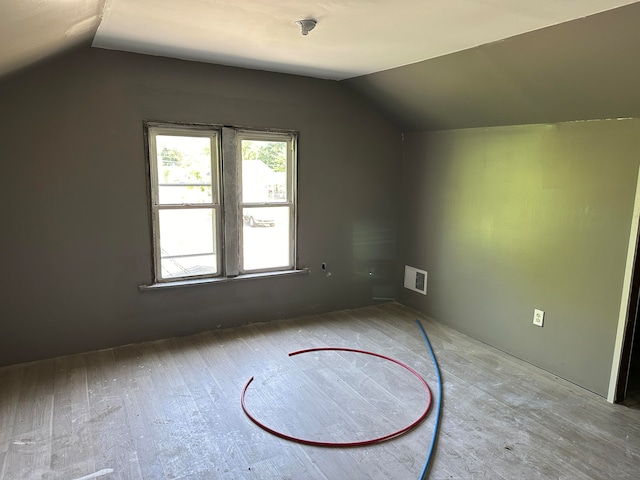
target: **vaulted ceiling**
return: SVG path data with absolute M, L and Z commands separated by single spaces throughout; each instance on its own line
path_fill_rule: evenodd
M 628 6 L 508 39 L 402 67 L 359 77 L 345 81 L 356 91 L 364 95 L 388 118 L 405 131 L 434 130 L 505 125 L 545 123 L 579 120 L 640 117 L 640 2 Z
M 414 63 L 632 3 L 636 0 L 376 0 L 180 0 L 109 0 L 93 44 L 98 47 L 115 49 L 340 80 Z M 294 21 L 300 19 L 316 19 L 317 27 L 304 38 Z
M 98 47 L 339 80 L 367 97 L 380 111 L 404 130 L 438 129 L 640 115 L 640 33 L 640 1 L 623 0 L 397 0 L 393 2 L 382 0 L 135 0 L 1 0 L 0 13 L 0 76 L 6 75 L 81 43 Z M 302 36 L 295 20 L 313 18 L 318 26 L 306 36 Z
M 0 77 L 81 43 L 92 41 L 103 15 L 105 0 L 1 0 L 0 5 Z

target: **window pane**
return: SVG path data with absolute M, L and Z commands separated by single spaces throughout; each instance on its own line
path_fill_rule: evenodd
M 207 203 L 211 202 L 212 194 L 212 186 L 179 186 L 171 185 L 169 186 L 159 186 L 159 203 L 164 205 L 171 204 L 177 205 L 186 204 L 190 204 Z
M 162 278 L 165 279 L 196 276 L 201 275 L 212 275 L 217 273 L 217 260 L 215 255 L 203 255 L 180 258 L 169 258 L 161 257 Z
M 212 203 L 212 181 L 211 142 L 208 137 L 196 137 L 157 135 L 156 141 L 158 182 L 160 189 L 159 204 L 175 203 Z M 190 196 L 190 202 L 174 202 L 169 189 L 163 188 L 170 185 L 184 185 L 193 187 L 194 193 L 198 192 L 200 194 Z
M 215 243 L 215 210 L 208 208 L 195 209 L 159 210 L 159 223 L 161 267 L 161 274 L 163 278 L 200 275 L 209 275 L 217 273 L 217 263 Z
M 243 208 L 243 270 L 247 271 L 271 268 L 291 267 L 289 254 L 290 244 L 290 214 L 290 207 Z
M 275 141 L 242 140 L 242 202 L 247 203 L 278 202 L 287 202 L 287 142 Z

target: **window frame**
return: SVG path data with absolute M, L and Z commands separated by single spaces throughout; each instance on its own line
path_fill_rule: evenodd
M 145 132 L 147 139 L 147 152 L 149 163 L 149 195 L 151 215 L 153 250 L 152 249 L 154 282 L 159 283 L 218 277 L 222 275 L 222 267 L 223 245 L 221 235 L 223 229 L 222 214 L 222 175 L 220 149 L 220 131 L 203 125 L 190 125 L 147 122 L 145 126 Z M 216 274 L 189 275 L 164 278 L 162 274 L 162 260 L 160 222 L 160 210 L 192 210 L 194 209 L 212 209 L 215 213 L 215 222 L 211 222 L 214 229 L 213 236 L 213 252 L 216 258 Z M 210 203 L 198 203 L 166 204 L 160 203 L 160 184 L 158 174 L 158 170 L 156 137 L 161 135 L 201 138 L 208 138 L 211 151 L 210 161 L 212 197 Z
M 260 277 L 297 272 L 297 153 L 298 131 L 288 130 L 255 128 L 218 125 L 144 121 L 144 130 L 148 175 L 148 186 L 147 197 L 149 204 L 152 250 L 152 285 L 163 286 L 200 284 L 204 282 L 243 278 Z M 163 205 L 159 203 L 160 186 L 158 177 L 157 150 L 156 139 L 158 135 L 209 137 L 211 146 L 212 196 L 211 203 Z M 180 210 L 193 208 L 211 208 L 215 213 L 213 244 L 216 260 L 216 273 L 163 278 L 162 273 L 159 210 Z M 289 261 L 287 266 L 256 269 L 243 269 L 243 207 L 265 208 L 271 206 L 289 207 Z M 287 197 L 285 202 L 244 203 L 242 197 L 242 152 L 241 143 L 242 139 L 268 141 L 287 141 Z
M 270 267 L 259 269 L 243 269 L 244 227 L 239 229 L 238 244 L 239 261 L 238 268 L 238 274 L 261 273 L 279 271 L 295 270 L 296 266 L 297 211 L 296 182 L 296 161 L 297 132 L 262 131 L 243 129 L 237 129 L 236 163 L 240 167 L 236 176 L 237 180 L 237 187 L 236 202 L 238 206 L 237 221 L 239 226 L 244 226 L 243 215 L 243 208 L 268 208 L 272 207 L 289 208 L 289 252 L 288 265 L 280 267 Z M 286 200 L 282 202 L 245 202 L 243 197 L 242 150 L 242 140 L 286 142 L 287 146 L 286 151 Z

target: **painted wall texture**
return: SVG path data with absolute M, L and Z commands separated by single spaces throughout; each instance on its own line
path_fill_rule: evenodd
M 403 148 L 399 132 L 341 83 L 83 47 L 0 81 L 1 226 L 0 263 L 4 280 L 0 295 L 0 365 L 243 324 L 360 306 L 395 297 L 440 321 L 602 395 L 607 394 L 640 153 L 640 120 L 614 120 L 414 133 L 406 134 Z M 152 282 L 151 249 L 143 120 L 191 122 L 299 130 L 299 266 L 311 268 L 310 274 L 141 293 L 138 287 Z M 398 289 L 397 269 L 406 263 L 429 271 L 428 296 Z M 545 327 L 532 326 L 533 308 L 546 310 Z M 331 276 L 319 270 L 325 261 Z
M 606 397 L 614 347 L 640 155 L 640 120 L 609 120 L 541 125 L 472 129 L 405 135 L 402 171 L 400 262 L 428 270 L 428 296 L 404 290 L 401 301 L 450 326 Z M 533 308 L 547 311 L 543 329 L 532 325 Z
M 0 292 L 0 365 L 247 323 L 361 306 L 375 302 L 374 297 L 391 296 L 396 251 L 397 169 L 401 153 L 399 132 L 338 83 L 306 78 L 88 48 L 80 48 L 0 82 L 0 157 L 2 162 L 0 262 L 3 287 Z M 138 286 L 151 283 L 151 246 L 143 120 L 177 121 L 299 130 L 299 266 L 311 268 L 311 274 L 140 293 Z M 321 262 L 326 262 L 332 276 L 320 271 Z

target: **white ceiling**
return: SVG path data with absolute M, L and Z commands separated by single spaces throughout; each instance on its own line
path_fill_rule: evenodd
M 179 0 L 107 0 L 104 16 L 92 46 L 121 50 L 334 79 L 343 79 L 397 67 L 458 51 L 632 3 L 638 0 Z M 304 38 L 294 21 L 304 18 L 315 18 L 319 25 Z
M 0 76 L 15 70 L 84 41 L 91 41 L 99 24 L 105 0 L 0 0 Z
M 334 79 L 344 79 L 421 61 L 636 2 L 640 0 L 105 0 L 44 0 L 0 0 L 0 76 L 78 43 L 90 40 L 96 31 L 93 46 L 98 47 Z M 303 18 L 315 18 L 319 25 L 304 38 L 294 21 Z

